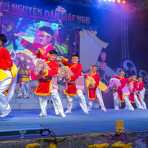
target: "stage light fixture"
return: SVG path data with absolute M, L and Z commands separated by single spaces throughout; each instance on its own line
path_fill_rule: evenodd
M 122 4 L 126 4 L 127 2 L 127 0 L 98 0 L 98 2 L 106 2 L 110 3 L 108 2 L 113 3 Z

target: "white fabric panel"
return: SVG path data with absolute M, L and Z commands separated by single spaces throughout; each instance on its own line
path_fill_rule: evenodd
M 91 65 L 96 64 L 98 58 L 100 54 L 102 49 L 107 47 L 108 45 L 109 44 L 103 41 L 97 37 L 95 32 L 90 31 L 86 30 L 82 30 L 84 31 L 80 31 L 80 62 L 83 66 L 83 70 L 85 71 L 88 70 Z

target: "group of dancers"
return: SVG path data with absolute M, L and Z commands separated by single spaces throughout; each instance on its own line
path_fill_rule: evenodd
M 80 106 L 84 113 L 89 114 L 93 107 L 93 104 L 96 103 L 100 106 L 102 111 L 107 111 L 103 99 L 102 92 L 106 93 L 111 90 L 113 95 L 114 101 L 114 109 L 119 110 L 123 101 L 125 104 L 125 108 L 134 111 L 134 103 L 138 109 L 147 109 L 146 104 L 144 100 L 145 92 L 144 83 L 142 77 L 138 77 L 134 74 L 128 77 L 129 78 L 125 77 L 125 71 L 121 69 L 117 75 L 113 75 L 109 82 L 106 85 L 102 82 L 96 65 L 91 65 L 88 73 L 83 73 L 83 68 L 79 61 L 79 55 L 72 55 L 71 60 L 61 56 L 58 56 L 56 51 L 54 48 L 50 48 L 51 50 L 46 51 L 46 48 L 40 48 L 35 51 L 31 53 L 37 58 L 44 62 L 39 64 L 42 64 L 36 66 L 40 69 L 34 71 L 30 71 L 30 77 L 34 77 L 33 79 L 38 82 L 34 89 L 32 91 L 38 98 L 41 111 L 39 116 L 43 117 L 47 117 L 47 110 L 48 100 L 51 100 L 54 108 L 55 114 L 64 117 L 69 113 L 71 113 L 73 108 L 73 101 L 75 96 L 79 97 L 79 102 Z M 1 111 L 1 106 L 3 106 L 3 101 L 1 101 L 1 96 L 8 96 L 7 92 L 9 92 L 9 88 L 12 82 L 14 76 L 12 72 L 13 61 L 9 52 L 4 46 L 4 44 L 6 41 L 6 37 L 4 34 L 0 34 L 0 71 L 4 75 L 0 74 L 0 113 Z M 66 110 L 64 111 L 62 100 L 59 93 L 59 84 L 62 80 L 64 87 L 63 91 L 67 99 Z M 18 74 L 19 72 L 19 66 L 18 68 Z M 84 92 L 87 92 L 85 96 Z

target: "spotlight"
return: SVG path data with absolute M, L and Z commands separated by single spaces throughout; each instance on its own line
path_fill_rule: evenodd
M 108 3 L 106 2 L 110 3 L 109 2 L 113 3 L 122 4 L 126 4 L 127 2 L 127 0 L 97 0 L 100 2 L 104 2 Z
M 117 0 L 117 3 L 121 3 L 121 0 Z
M 126 0 L 123 0 L 122 3 L 125 4 L 126 4 Z

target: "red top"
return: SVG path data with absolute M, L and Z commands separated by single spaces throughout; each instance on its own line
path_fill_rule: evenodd
M 130 92 L 133 93 L 137 91 L 138 89 L 138 84 L 136 80 L 128 80 L 128 84 Z
M 119 79 L 121 84 L 117 89 L 118 95 L 120 100 L 123 101 L 124 99 L 123 95 L 122 90 L 127 84 L 128 83 L 128 79 L 124 77 L 121 77 L 117 75 L 118 76 L 115 76 L 113 77 Z
M 68 65 L 73 74 L 70 79 L 71 81 L 75 81 L 79 76 L 81 76 L 82 69 L 82 65 L 79 63 L 77 64 L 70 64 Z
M 144 82 L 143 81 L 141 82 L 138 81 L 137 84 L 137 90 L 139 91 L 143 90 L 144 86 Z
M 7 70 L 8 70 L 12 67 L 13 63 L 9 52 L 6 48 L 0 48 L 0 69 Z
M 91 87 L 88 88 L 88 98 L 91 102 L 92 101 L 96 100 L 96 90 L 99 84 L 100 78 L 99 74 L 97 73 L 92 73 L 94 74 L 90 74 L 86 75 L 86 78 L 89 77 L 89 76 L 93 78 L 95 82 L 95 86 Z
M 70 79 L 71 81 L 75 81 L 80 75 L 81 77 L 82 69 L 82 65 L 79 63 L 75 63 L 77 64 L 73 63 L 69 64 L 68 61 L 68 59 L 64 58 L 63 57 L 62 62 L 63 64 L 69 67 L 71 71 L 73 74 Z
M 48 76 L 52 77 L 53 76 L 57 75 L 58 73 L 58 63 L 55 61 L 51 61 L 49 62 L 48 63 L 49 68 L 48 72 Z
M 43 80 L 45 81 L 39 80 L 39 81 L 38 85 L 34 91 L 35 94 L 39 96 L 49 96 L 51 92 L 51 80 L 50 79 L 48 80 Z M 48 73 L 48 77 L 52 77 L 56 75 L 58 72 L 58 63 L 55 61 L 49 61 L 48 64 L 49 68 Z
M 95 74 L 90 74 L 86 75 L 86 79 L 89 75 L 90 76 L 95 80 L 95 88 L 96 86 L 96 89 L 99 84 L 100 79 L 100 75 L 97 73 L 93 73 Z
M 119 79 L 121 84 L 118 89 L 122 90 L 126 85 L 128 83 L 128 79 L 124 77 L 116 76 L 113 77 Z

